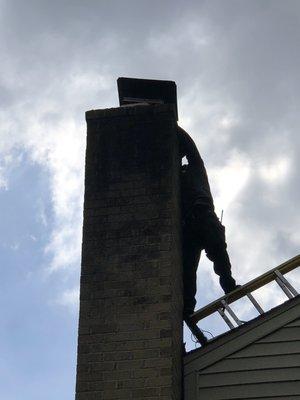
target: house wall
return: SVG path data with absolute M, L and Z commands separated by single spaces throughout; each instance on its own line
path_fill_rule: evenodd
M 300 318 L 295 319 L 278 328 L 280 318 L 287 318 L 292 311 L 294 315 L 300 314 L 300 305 L 296 303 L 296 306 L 277 316 L 277 321 L 271 319 L 266 323 L 273 326 L 274 330 L 262 337 L 255 339 L 264 325 L 256 327 L 251 334 L 254 340 L 244 347 L 237 351 L 231 352 L 215 362 L 202 368 L 201 361 L 201 355 L 193 360 L 193 372 L 190 364 L 190 371 L 185 380 L 186 392 L 185 400 L 248 399 L 268 399 L 283 400 L 300 399 Z M 233 340 L 237 341 L 242 340 L 243 335 L 238 336 Z M 231 342 L 222 344 L 230 348 Z M 299 303 L 299 299 L 294 300 Z M 209 358 L 209 353 L 205 356 Z

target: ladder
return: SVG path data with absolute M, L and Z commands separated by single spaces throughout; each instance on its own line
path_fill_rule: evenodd
M 288 298 L 291 299 L 297 296 L 298 292 L 284 276 L 284 275 L 300 266 L 300 255 L 297 256 L 274 268 L 224 296 L 209 304 L 194 313 L 190 316 L 184 319 L 192 333 L 197 339 L 201 345 L 205 345 L 209 341 L 198 327 L 197 323 L 201 320 L 216 312 L 220 315 L 231 330 L 244 324 L 244 321 L 240 320 L 236 314 L 230 306 L 230 304 L 246 296 L 260 315 L 264 314 L 264 310 L 254 297 L 251 292 L 262 287 L 270 282 L 275 281 Z

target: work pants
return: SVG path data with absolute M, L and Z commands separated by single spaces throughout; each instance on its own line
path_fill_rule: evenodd
M 183 246 L 182 250 L 183 262 L 184 307 L 185 314 L 191 314 L 194 310 L 196 302 L 195 296 L 196 294 L 196 274 L 201 252 L 204 249 L 207 256 L 213 263 L 214 271 L 219 277 L 220 285 L 226 294 L 235 288 L 236 284 L 231 275 L 231 265 L 227 251 L 227 247 L 225 237 L 225 228 L 221 223 L 213 210 L 202 208 L 198 206 L 193 211 L 184 223 L 183 230 Z

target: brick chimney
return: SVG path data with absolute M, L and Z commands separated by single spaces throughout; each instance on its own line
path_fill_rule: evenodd
M 87 130 L 84 213 L 78 350 L 76 400 L 106 400 L 121 399 L 176 400 L 181 398 L 182 302 L 180 222 L 179 201 L 179 162 L 176 129 L 177 124 L 173 105 L 140 105 L 86 112 Z

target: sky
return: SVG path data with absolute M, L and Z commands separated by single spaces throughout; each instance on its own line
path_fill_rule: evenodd
M 74 400 L 80 263 L 85 145 L 86 135 L 85 110 L 118 107 L 116 79 L 120 76 L 175 80 L 178 92 L 179 123 L 194 139 L 206 164 L 218 216 L 222 211 L 234 276 L 241 285 L 299 253 L 300 189 L 298 182 L 300 134 L 300 2 L 296 0 L 187 0 L 150 0 L 84 0 L 0 0 L 0 233 L 1 265 L 0 296 L 2 315 L 0 326 L 0 394 L 4 400 Z M 223 295 L 210 264 L 203 255 L 198 271 L 198 308 Z M 266 310 L 285 299 L 273 284 L 256 293 Z M 215 334 L 224 329 L 223 322 L 215 319 L 200 326 Z M 242 319 L 253 316 L 249 304 L 241 303 L 237 308 Z M 290 279 L 299 290 L 299 274 L 292 273 Z M 193 346 L 187 331 L 184 336 L 188 346 Z

